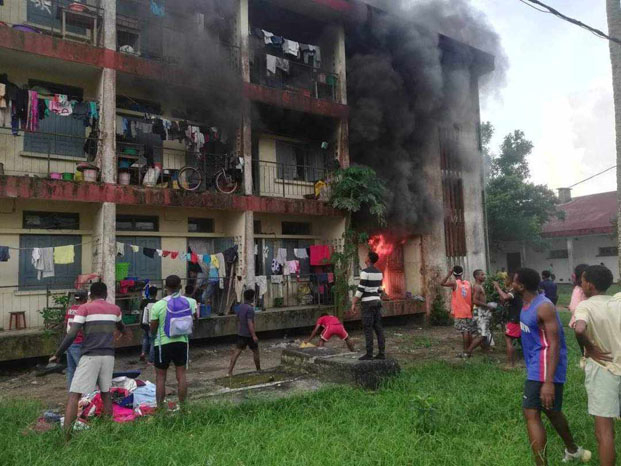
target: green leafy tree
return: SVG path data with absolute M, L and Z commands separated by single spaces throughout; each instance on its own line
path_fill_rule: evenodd
M 372 214 L 379 225 L 385 225 L 386 202 L 385 198 L 386 188 L 384 182 L 378 178 L 374 170 L 365 166 L 352 166 L 345 169 L 338 170 L 331 185 L 331 203 L 333 207 L 347 212 L 346 225 L 343 237 L 343 252 L 334 253 L 332 259 L 335 269 L 335 282 L 333 290 L 337 315 L 341 318 L 348 303 L 350 287 L 349 283 L 351 267 L 359 246 L 368 241 L 368 235 L 364 232 L 358 232 L 351 229 L 351 219 L 353 214 L 365 209 Z
M 533 146 L 532 142 L 526 139 L 522 131 L 517 130 L 505 137 L 502 144 L 498 155 L 491 154 L 490 176 L 487 182 L 486 193 L 488 225 L 490 242 L 492 247 L 496 246 L 503 241 L 524 241 L 536 247 L 542 247 L 546 244 L 541 235 L 542 226 L 549 220 L 553 218 L 563 218 L 563 213 L 556 208 L 559 201 L 552 190 L 543 185 L 537 185 L 529 181 L 530 173 L 527 160 L 527 156 L 531 153 Z

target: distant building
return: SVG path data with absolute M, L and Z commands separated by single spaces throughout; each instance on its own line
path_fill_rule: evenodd
M 615 280 L 619 280 L 618 254 L 617 242 L 614 236 L 614 222 L 617 210 L 617 191 L 582 196 L 572 199 L 569 188 L 559 189 L 559 196 L 562 203 L 559 207 L 565 214 L 564 220 L 554 219 L 544 225 L 542 236 L 549 241 L 549 249 L 538 251 L 519 242 L 509 242 L 502 244 L 501 248 L 491 251 L 493 270 L 501 270 L 514 271 L 523 266 L 530 267 L 540 271 L 548 269 L 555 274 L 557 282 L 562 283 L 571 282 L 572 269 L 579 264 L 603 264 L 613 272 Z

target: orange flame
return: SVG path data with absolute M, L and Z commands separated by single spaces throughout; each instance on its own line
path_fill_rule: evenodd
M 389 296 L 391 296 L 391 286 L 390 271 L 387 265 L 389 256 L 393 253 L 395 245 L 393 241 L 392 243 L 387 236 L 383 234 L 378 234 L 370 238 L 368 244 L 371 250 L 378 254 L 379 259 L 376 265 L 384 274 L 384 279 L 383 284 L 385 293 Z

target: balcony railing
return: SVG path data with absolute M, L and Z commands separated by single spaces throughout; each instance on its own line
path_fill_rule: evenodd
M 327 187 L 318 182 L 326 182 L 328 174 L 327 169 L 315 166 L 287 164 L 269 161 L 253 160 L 253 184 L 254 194 L 258 196 L 279 197 L 298 199 L 325 199 L 327 194 Z
M 12 25 L 14 29 L 24 31 L 50 35 L 64 39 L 82 42 L 98 47 L 102 46 L 103 28 L 103 8 L 93 5 L 94 0 L 80 3 L 72 0 L 44 0 L 40 1 L 22 0 L 24 5 L 25 20 L 20 23 L 15 23 L 18 14 L 5 19 L 0 9 L 0 20 Z
M 30 176 L 42 178 L 61 178 L 67 180 L 75 179 L 77 165 L 88 160 L 93 160 L 101 143 L 101 139 L 53 132 L 38 131 L 34 132 L 19 130 L 16 136 L 10 128 L 0 126 L 0 170 L 1 174 L 17 176 Z M 90 156 L 85 152 L 90 146 L 93 150 Z
M 335 73 L 287 58 L 282 52 L 268 50 L 263 47 L 254 46 L 251 52 L 253 56 L 251 63 L 251 82 L 269 87 L 298 92 L 312 98 L 329 100 L 338 102 L 340 98 L 338 90 L 339 78 Z M 268 70 L 268 55 L 277 56 L 278 60 L 284 60 L 285 66 L 279 61 L 275 70 Z

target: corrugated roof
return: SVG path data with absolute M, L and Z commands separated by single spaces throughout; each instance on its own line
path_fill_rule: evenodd
M 545 224 L 543 228 L 543 236 L 549 237 L 558 236 L 577 236 L 601 233 L 613 233 L 613 227 L 612 220 L 616 217 L 617 207 L 617 191 L 601 193 L 585 196 L 577 197 L 566 203 L 558 206 L 559 209 L 565 212 L 565 220 L 554 219 Z

